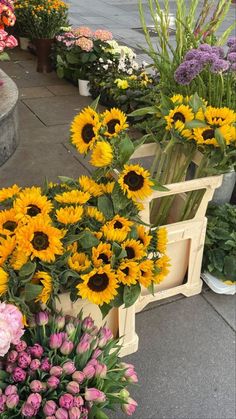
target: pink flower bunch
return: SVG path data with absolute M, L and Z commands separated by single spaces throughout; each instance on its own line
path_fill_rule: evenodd
M 113 36 L 111 32 L 106 30 L 99 29 L 95 31 L 94 34 L 95 39 L 98 39 L 105 42 L 113 39 Z
M 8 351 L 12 343 L 15 344 L 19 343 L 20 339 L 24 332 L 23 327 L 24 327 L 22 314 L 16 306 L 10 304 L 0 303 L 0 356 L 4 356 Z
M 33 326 L 28 333 L 27 342 L 23 339 L 14 344 L 3 359 L 2 368 L 9 375 L 5 380 L 6 387 L 5 391 L 0 393 L 0 412 L 7 414 L 9 410 L 15 408 L 19 416 L 30 418 L 37 417 L 59 419 L 87 419 L 93 404 L 98 410 L 101 403 L 111 404 L 111 387 L 121 388 L 120 394 L 115 392 L 116 398 L 120 396 L 120 404 L 123 411 L 129 415 L 134 412 L 137 404 L 130 397 L 126 388 L 129 383 L 136 383 L 138 379 L 133 365 L 119 362 L 117 355 L 108 355 L 113 348 L 117 350 L 117 341 L 113 340 L 112 332 L 105 326 L 98 329 L 90 316 L 82 319 L 81 315 L 77 318 L 59 315 L 51 317 L 45 310 L 37 314 L 32 322 Z M 103 392 L 103 379 L 106 386 Z M 118 385 L 113 386 L 116 380 Z M 115 371 L 117 371 L 117 381 Z
M 89 52 L 93 49 L 93 45 L 94 45 L 92 40 L 87 38 L 83 36 L 84 37 L 78 37 L 80 38 L 75 41 L 75 45 L 78 46 L 83 50 L 87 52 Z
M 66 32 L 61 35 L 56 36 L 56 40 L 63 43 L 67 48 L 72 47 L 74 45 L 75 45 L 76 38 L 74 33 L 72 32 Z
M 0 53 L 4 51 L 5 48 L 7 48 L 11 49 L 17 46 L 18 44 L 18 43 L 15 37 L 11 35 L 7 35 L 9 34 L 5 31 L 6 30 L 0 29 Z
M 93 37 L 93 32 L 89 27 L 85 27 L 83 26 L 81 27 L 75 28 L 73 31 L 74 35 L 76 36 L 80 36 L 89 38 Z

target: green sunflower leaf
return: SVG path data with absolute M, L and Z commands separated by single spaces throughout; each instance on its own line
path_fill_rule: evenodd
M 124 300 L 125 308 L 127 308 L 131 306 L 135 303 L 139 296 L 141 291 L 141 287 L 139 283 L 137 283 L 137 284 L 129 286 L 125 286 L 124 289 L 124 294 L 123 298 Z
M 199 120 L 195 119 L 195 120 L 190 121 L 185 124 L 185 127 L 188 129 L 190 129 L 202 127 L 207 127 L 207 126 L 206 122 Z
M 113 205 L 111 200 L 109 196 L 103 195 L 105 196 L 100 196 L 98 199 L 98 208 L 104 215 L 107 219 L 110 219 L 114 217 L 114 212 Z
M 99 244 L 99 240 L 92 234 L 88 231 L 83 231 L 79 236 L 78 241 L 82 248 L 85 249 L 89 249 L 98 245 Z
M 121 307 L 119 306 L 123 305 L 124 301 L 123 300 L 124 288 L 123 283 L 117 290 L 118 294 L 115 297 L 110 303 L 111 306 L 114 307 Z
M 32 284 L 27 284 L 25 287 L 24 296 L 25 294 L 25 301 L 28 302 L 34 300 L 41 292 L 43 288 L 41 285 L 34 284 L 30 283 Z
M 133 143 L 128 136 L 124 138 L 122 138 L 119 144 L 119 161 L 121 165 L 124 165 L 130 158 L 134 152 L 135 148 Z
M 218 143 L 218 144 L 222 151 L 224 151 L 226 147 L 226 145 L 225 140 L 219 129 L 217 128 L 215 131 L 215 137 Z
M 99 306 L 100 310 L 102 314 L 103 319 L 104 319 L 112 308 L 113 307 L 109 304 L 104 303 L 102 306 Z
M 20 270 L 19 271 L 19 276 L 22 277 L 28 277 L 34 274 L 36 267 L 37 266 L 36 263 L 32 262 L 27 262 L 29 263 L 24 264 Z
M 151 180 L 153 183 L 152 189 L 159 191 L 168 191 L 169 189 L 156 180 L 155 179 L 151 179 Z

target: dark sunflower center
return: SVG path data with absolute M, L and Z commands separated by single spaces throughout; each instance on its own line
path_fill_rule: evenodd
M 214 135 L 215 133 L 213 129 L 208 129 L 204 131 L 202 135 L 204 139 L 205 140 L 206 140 L 214 138 Z
M 145 272 L 142 270 L 140 270 L 141 275 L 144 276 L 145 276 Z
M 94 126 L 91 124 L 87 124 L 83 127 L 82 132 L 82 137 L 83 141 L 87 144 L 93 139 L 94 135 L 94 129 L 93 131 Z
M 124 226 L 123 225 L 120 221 L 116 221 L 114 225 L 114 228 L 116 229 L 120 229 Z
M 47 249 L 49 245 L 48 235 L 42 232 L 36 232 L 35 231 L 34 236 L 31 242 L 34 248 L 34 249 L 38 250 L 38 251 Z
M 92 291 L 96 292 L 100 292 L 104 291 L 107 287 L 109 283 L 109 279 L 107 275 L 108 274 L 102 273 L 104 274 L 96 274 L 91 277 L 88 282 L 88 286 Z
M 186 120 L 184 115 L 180 112 L 176 112 L 173 117 L 173 121 L 175 122 L 180 121 L 184 123 L 185 123 L 185 119 Z
M 101 259 L 106 265 L 109 261 L 108 256 L 106 254 L 102 253 L 100 254 L 98 259 Z
M 131 171 L 125 175 L 124 178 L 124 183 L 128 186 L 131 191 L 135 191 L 139 190 L 143 187 L 144 181 L 144 180 L 143 176 L 138 174 L 134 171 Z
M 135 252 L 133 248 L 128 246 L 126 247 L 125 248 L 127 254 L 127 258 L 129 259 L 133 259 L 135 256 Z
M 126 269 L 122 269 L 122 271 L 125 275 L 129 275 L 129 267 L 124 268 Z
M 10 220 L 6 221 L 3 225 L 3 229 L 9 230 L 9 231 L 13 232 L 17 226 L 17 223 L 15 221 L 11 221 Z
M 41 209 L 35 205 L 31 204 L 30 206 L 29 204 L 27 211 L 27 215 L 31 216 L 32 217 L 33 217 L 39 214 L 40 212 L 41 214 Z
M 108 131 L 110 134 L 114 134 L 115 132 L 115 128 L 116 124 L 120 124 L 120 121 L 117 119 L 111 119 L 107 124 Z

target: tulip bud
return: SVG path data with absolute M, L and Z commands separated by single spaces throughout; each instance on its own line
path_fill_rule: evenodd
M 30 384 L 30 388 L 32 392 L 37 393 L 41 392 L 43 390 L 43 386 L 41 382 L 42 381 L 37 380 L 33 380 Z
M 17 394 L 17 390 L 18 391 L 16 386 L 14 385 L 8 385 L 5 390 L 5 395 L 8 396 L 15 394 Z
M 69 337 L 70 336 L 74 333 L 74 332 L 76 328 L 75 327 L 73 323 L 68 323 L 66 326 L 66 331 Z
M 56 412 L 55 414 L 56 418 L 57 419 L 67 419 L 69 418 L 67 410 L 66 410 L 63 408 L 59 408 Z
M 46 325 L 47 324 L 49 320 L 49 316 L 47 312 L 46 311 L 42 311 L 38 313 L 37 313 L 35 318 L 37 325 L 42 326 Z
M 75 396 L 74 399 L 74 407 L 80 407 L 84 405 L 84 399 L 80 396 Z
M 43 411 L 46 416 L 51 416 L 55 414 L 57 407 L 56 403 L 52 400 L 48 400 L 48 402 L 47 400 L 44 406 Z
M 95 366 L 95 376 L 96 378 L 100 378 L 104 379 L 106 377 L 107 373 L 107 366 L 104 364 L 99 364 Z
M 58 386 L 60 382 L 60 381 L 57 377 L 53 376 L 52 376 L 47 380 L 47 384 L 50 389 L 56 389 Z
M 86 341 L 82 341 L 77 345 L 76 352 L 78 354 L 82 354 L 87 352 L 90 348 L 90 342 Z
M 74 346 L 73 342 L 69 341 L 65 341 L 62 344 L 61 348 L 60 346 L 60 352 L 64 355 L 68 355 L 73 351 L 74 347 Z
M 85 379 L 86 378 L 84 373 L 80 371 L 75 371 L 72 376 L 72 379 L 78 383 L 81 384 Z
M 62 375 L 63 371 L 62 367 L 58 366 L 53 366 L 50 370 L 50 374 L 51 376 L 60 377 Z
M 62 345 L 64 334 L 60 333 L 55 333 L 51 335 L 49 339 L 49 345 L 51 349 L 56 349 L 60 348 L 61 344 Z
M 83 331 L 87 331 L 89 332 L 93 329 L 94 325 L 94 323 L 93 319 L 89 316 L 88 316 L 83 320 L 82 325 L 82 329 Z
M 36 359 L 33 359 L 30 364 L 29 366 L 32 371 L 34 371 L 38 370 L 41 364 L 40 360 Z
M 61 396 L 60 395 L 59 402 L 60 407 L 65 409 L 68 410 L 73 407 L 73 404 L 74 400 L 72 395 L 68 393 L 66 393 Z
M 57 326 L 58 329 L 60 330 L 64 328 L 65 324 L 65 317 L 63 316 L 57 316 L 55 320 L 55 322 Z
M 83 373 L 84 373 L 86 378 L 89 379 L 93 378 L 95 374 L 95 370 L 94 366 L 90 365 L 88 365 L 83 369 Z
M 81 412 L 79 408 L 77 407 L 72 407 L 69 411 L 69 419 L 79 419 L 81 415 Z
M 80 388 L 79 384 L 75 381 L 72 381 L 67 384 L 66 388 L 68 392 L 69 393 L 73 395 L 77 395 L 79 393 L 80 389 Z
M 14 350 L 10 351 L 7 355 L 7 361 L 10 363 L 15 363 L 18 356 L 18 352 Z
M 9 395 L 6 400 L 6 405 L 9 409 L 13 409 L 14 408 L 18 405 L 19 401 L 19 397 L 18 394 L 11 394 L 13 395 Z
M 106 395 L 101 391 L 95 388 L 87 388 L 85 391 L 85 400 L 88 401 L 92 401 L 100 403 L 100 402 L 104 402 L 106 399 Z
M 121 390 L 119 394 L 122 399 L 127 400 L 129 398 L 130 394 L 125 388 Z
M 72 375 L 76 370 L 76 368 L 73 361 L 67 361 L 62 367 L 64 372 L 68 375 Z
M 92 358 L 95 359 L 96 359 L 102 354 L 102 350 L 98 348 L 93 352 Z
M 121 408 L 124 413 L 130 416 L 135 412 L 137 406 L 137 402 L 130 397 L 127 399 L 127 403 L 121 405 Z
M 113 335 L 111 331 L 108 327 L 105 326 L 100 329 L 100 334 L 99 332 L 100 338 L 98 344 L 99 347 L 102 348 L 113 338 Z

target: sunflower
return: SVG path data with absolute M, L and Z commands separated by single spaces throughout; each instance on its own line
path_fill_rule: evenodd
M 139 240 L 142 245 L 146 248 L 148 247 L 151 241 L 152 237 L 153 236 L 148 235 L 147 230 L 144 226 L 140 225 L 138 225 L 137 228 L 138 237 L 137 240 Z
M 116 108 L 112 108 L 111 110 L 108 110 L 104 112 L 102 116 L 103 118 L 103 124 L 107 126 L 107 130 L 104 134 L 109 137 L 113 137 L 117 135 L 120 132 L 128 128 L 128 123 L 127 125 L 126 120 L 127 118 L 123 112 Z
M 171 98 L 171 100 L 174 104 L 178 103 L 176 104 L 181 104 L 184 102 L 184 98 L 183 95 L 179 94 L 175 94 L 177 95 L 173 95 Z
M 153 183 L 150 179 L 150 173 L 139 165 L 124 165 L 124 170 L 120 175 L 118 181 L 122 190 L 126 193 L 128 197 L 136 201 L 139 200 L 143 200 L 152 194 L 152 189 Z
M 32 259 L 36 257 L 45 262 L 54 262 L 56 255 L 60 255 L 63 254 L 63 246 L 61 240 L 64 236 L 65 232 L 58 229 L 50 225 L 47 217 L 40 216 L 42 217 L 35 217 L 30 220 L 29 223 L 17 231 L 16 235 L 19 251 L 23 252 Z
M 158 273 L 154 275 L 153 281 L 157 284 L 162 282 L 168 274 L 169 272 L 170 263 L 170 259 L 166 254 L 156 261 L 155 265 L 158 271 L 159 271 Z
M 113 254 L 111 250 L 111 245 L 107 243 L 100 243 L 97 247 L 93 247 L 92 250 L 92 260 L 95 267 L 97 268 L 103 264 L 109 264 L 111 260 L 111 258 Z
M 192 133 L 192 129 L 186 129 L 184 124 L 180 121 L 177 121 L 175 124 L 175 128 L 181 136 L 187 139 L 191 139 L 193 135 Z
M 100 186 L 102 190 L 103 194 L 111 194 L 113 191 L 115 184 L 115 182 L 113 181 L 109 182 L 105 184 L 104 182 L 104 184 L 100 184 Z
M 204 114 L 206 120 L 208 124 L 215 128 L 225 125 L 229 125 L 236 122 L 236 115 L 234 111 L 226 107 L 221 108 L 217 108 L 210 106 L 208 106 Z
M 125 250 L 127 254 L 127 259 L 142 259 L 145 255 L 145 251 L 144 247 L 140 242 L 133 239 L 129 239 L 131 240 L 127 240 L 123 243 L 122 244 L 122 248 L 125 249 Z
M 69 192 L 65 192 L 61 194 L 57 194 L 54 199 L 58 202 L 68 204 L 78 204 L 82 205 L 86 203 L 91 197 L 90 193 L 88 192 L 84 192 L 77 190 L 73 190 Z
M 152 260 L 147 259 L 139 264 L 139 273 L 140 271 L 139 282 L 146 288 L 148 288 L 150 286 L 153 279 L 153 275 L 154 263 Z
M 121 242 L 125 240 L 127 236 L 130 231 L 133 224 L 133 222 L 128 220 L 124 217 L 120 217 L 119 215 L 116 215 L 113 219 L 105 224 L 101 229 L 101 230 L 106 238 L 111 241 L 116 241 Z
M 0 266 L 0 296 L 3 296 L 8 290 L 8 285 L 9 277 L 7 273 L 8 272 L 5 272 Z
M 70 256 L 68 260 L 68 264 L 70 268 L 78 272 L 82 272 L 89 268 L 91 264 L 91 263 L 88 257 L 85 253 L 80 253 L 76 252 Z
M 91 302 L 98 305 L 108 304 L 112 301 L 117 294 L 118 283 L 115 274 L 111 269 L 110 265 L 106 265 L 99 268 L 93 270 L 87 274 L 81 276 L 83 282 L 77 285 L 78 295 L 83 299 L 87 299 Z
M 193 137 L 197 144 L 214 145 L 215 147 L 219 147 L 219 144 L 216 138 L 215 129 L 210 126 L 206 126 L 208 127 L 200 128 L 195 128 L 193 131 Z M 229 144 L 231 140 L 232 136 L 232 131 L 230 126 L 229 125 L 225 125 L 218 128 L 219 131 L 223 137 L 227 145 L 228 144 Z
M 157 229 L 157 251 L 161 253 L 165 253 L 167 248 L 167 231 L 165 227 L 161 227 Z
M 72 123 L 71 128 L 71 132 L 72 134 L 71 139 L 72 143 L 78 150 L 82 154 L 87 153 L 93 146 L 95 142 L 98 138 L 99 130 L 101 125 L 99 121 L 99 117 L 97 113 L 91 107 L 87 107 L 75 117 Z
M 33 283 L 40 284 L 44 287 L 43 288 L 41 292 L 37 297 L 35 301 L 36 302 L 41 302 L 41 303 L 46 305 L 51 295 L 53 288 L 52 281 L 52 277 L 46 272 L 42 271 L 38 271 L 34 276 L 32 280 Z
M 174 109 L 170 110 L 169 114 L 168 115 L 164 117 L 167 123 L 166 130 L 170 130 L 174 128 L 177 121 L 181 122 L 183 127 L 188 122 L 193 120 L 194 118 L 194 114 L 189 106 L 181 104 L 181 105 L 175 107 Z
M 235 126 L 231 126 L 231 143 L 236 141 L 236 127 Z
M 21 221 L 26 222 L 31 219 L 39 215 L 45 216 L 49 214 L 52 209 L 52 202 L 48 201 L 47 197 L 41 194 L 41 189 L 37 187 L 32 187 L 30 188 L 26 188 L 20 192 L 14 203 L 14 209 L 16 214 L 16 218 Z
M 67 206 L 69 207 L 61 208 L 58 210 L 56 210 L 56 214 L 57 220 L 61 223 L 66 225 L 69 224 L 74 224 L 81 220 L 83 213 L 83 207 L 81 206 L 72 207 L 74 206 Z
M 108 166 L 112 163 L 113 157 L 113 152 L 112 148 L 110 144 L 104 141 L 98 141 L 94 147 L 92 153 L 90 161 L 91 164 L 96 167 L 104 167 Z
M 133 261 L 131 261 L 127 260 L 122 262 L 117 271 L 117 277 L 119 281 L 120 282 L 124 284 L 129 286 L 133 284 L 136 284 L 137 280 L 139 277 L 139 268 L 137 264 Z
M 92 196 L 97 197 L 102 195 L 102 190 L 101 185 L 100 185 L 97 183 L 91 178 L 87 176 L 83 175 L 78 178 L 78 181 L 80 185 L 84 192 L 89 192 Z
M 17 270 L 17 271 L 21 269 L 23 265 L 27 263 L 29 258 L 25 253 L 17 249 L 15 249 L 12 254 L 11 258 L 10 259 L 10 264 L 13 269 Z
M 14 250 L 16 245 L 16 241 L 15 237 L 8 236 L 5 238 L 0 237 L 0 266 L 2 266 L 4 262 L 8 259 L 9 256 L 11 256 Z
M 87 207 L 86 208 L 86 216 L 93 218 L 97 221 L 103 223 L 105 222 L 105 218 L 102 212 L 97 209 L 96 207 L 89 206 Z
M 4 235 L 5 236 L 13 235 L 16 228 L 17 228 L 18 224 L 18 222 L 16 218 L 15 210 L 12 208 L 11 209 L 0 211 L 0 234 Z
M 5 188 L 0 189 L 0 202 L 2 202 L 8 199 L 12 198 L 19 193 L 20 189 L 16 184 L 11 187 Z

